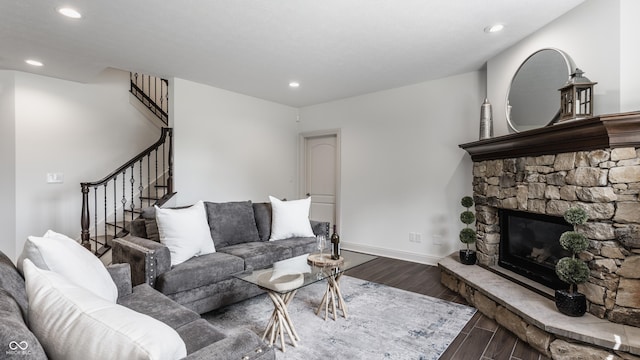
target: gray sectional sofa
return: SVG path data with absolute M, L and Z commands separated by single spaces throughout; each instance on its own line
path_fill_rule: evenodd
M 114 240 L 112 256 L 114 263 L 131 263 L 133 284 L 146 283 L 175 301 L 200 314 L 258 295 L 263 291 L 256 286 L 235 278 L 231 275 L 245 270 L 265 268 L 275 262 L 315 251 L 316 237 L 299 237 L 274 241 L 269 241 L 271 233 L 272 210 L 270 203 L 253 203 L 249 201 L 219 203 L 205 202 L 207 217 L 216 252 L 209 254 L 195 257 L 172 267 L 169 250 L 159 240 L 154 208 L 148 208 L 143 211 L 142 217 L 132 222 L 129 235 Z M 329 236 L 329 223 L 310 221 L 314 234 Z
M 152 317 L 168 325 L 176 331 L 185 343 L 189 360 L 206 359 L 275 359 L 274 349 L 266 346 L 256 334 L 247 330 L 235 330 L 233 334 L 226 333 L 200 317 L 197 313 L 178 304 L 152 288 L 147 283 L 132 287 L 129 264 L 119 264 L 106 267 L 118 288 L 117 303 L 135 311 Z M 47 359 L 47 355 L 37 338 L 28 326 L 28 304 L 24 280 L 13 263 L 4 253 L 0 252 L 0 343 L 3 347 L 0 354 L 0 358 L 14 359 Z M 99 359 L 101 354 L 85 354 L 87 358 Z

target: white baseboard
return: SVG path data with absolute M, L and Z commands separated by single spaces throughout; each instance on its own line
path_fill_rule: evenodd
M 436 266 L 438 262 L 442 259 L 442 257 L 423 254 L 418 254 L 410 252 L 390 249 L 366 245 L 345 242 L 341 242 L 341 248 L 347 250 L 361 252 L 373 255 L 381 256 L 429 265 Z

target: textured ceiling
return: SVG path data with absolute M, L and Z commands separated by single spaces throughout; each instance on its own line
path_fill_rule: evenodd
M 200 0 L 164 1 L 142 0 L 72 0 L 68 1 L 28 0 L 0 0 L 0 69 L 13 69 L 87 83 L 107 67 L 158 75 L 166 78 L 177 77 L 280 103 L 298 107 L 431 80 L 482 68 L 487 60 L 584 1 L 582 0 L 307 0 Z M 56 6 L 71 5 L 85 15 L 80 21 L 64 18 L 55 12 Z M 492 34 L 483 33 L 484 27 L 497 22 L 506 25 L 504 32 Z M 46 64 L 41 68 L 33 68 L 23 63 L 25 58 L 37 58 Z M 298 89 L 289 89 L 288 83 L 295 80 L 302 84 Z

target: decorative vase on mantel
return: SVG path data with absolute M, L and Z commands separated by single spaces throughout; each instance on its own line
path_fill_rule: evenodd
M 479 140 L 488 139 L 493 137 L 492 109 L 491 105 L 486 97 L 483 103 L 481 106 L 480 125 Z
M 466 196 L 461 199 L 461 205 L 467 209 L 460 214 L 460 220 L 466 225 L 465 228 L 460 231 L 459 238 L 462 243 L 466 244 L 466 249 L 460 249 L 459 254 L 460 262 L 466 265 L 474 265 L 477 260 L 476 250 L 470 249 L 469 245 L 476 242 L 476 231 L 469 225 L 475 222 L 475 215 L 470 209 L 474 204 L 473 198 L 469 196 Z
M 585 224 L 589 218 L 584 209 L 574 207 L 567 210 L 564 214 L 564 219 L 573 226 L 574 230 L 564 232 L 561 236 L 559 241 L 562 247 L 573 255 L 569 257 L 565 257 L 559 260 L 556 265 L 556 273 L 561 280 L 569 285 L 569 290 L 555 290 L 555 301 L 557 309 L 562 313 L 569 316 L 576 317 L 583 316 L 586 312 L 586 296 L 577 291 L 577 285 L 585 282 L 589 279 L 590 270 L 586 263 L 578 258 L 577 254 L 587 249 L 589 245 L 588 239 L 582 234 L 577 231 L 577 225 Z

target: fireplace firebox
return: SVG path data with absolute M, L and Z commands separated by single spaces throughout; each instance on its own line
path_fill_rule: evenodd
M 559 237 L 563 232 L 573 230 L 572 226 L 567 223 L 562 217 L 504 209 L 499 209 L 499 218 L 501 239 L 500 243 L 498 264 L 502 267 L 535 281 L 552 289 L 563 289 L 568 286 L 558 278 L 555 272 L 555 265 L 559 259 L 571 255 L 559 245 Z

